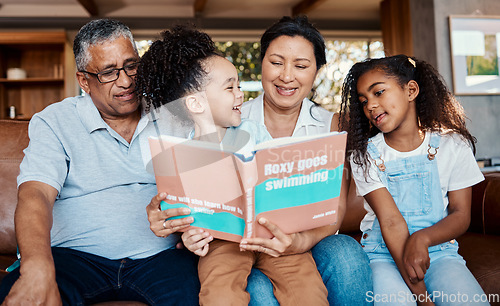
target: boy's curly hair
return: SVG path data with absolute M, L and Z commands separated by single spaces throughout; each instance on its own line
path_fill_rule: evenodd
M 369 162 L 367 154 L 368 139 L 380 132 L 375 126 L 370 125 L 369 119 L 364 114 L 363 105 L 359 100 L 357 85 L 359 78 L 365 73 L 372 70 L 378 70 L 384 72 L 387 76 L 395 78 L 403 88 L 411 79 L 419 84 L 419 93 L 415 100 L 416 104 L 417 118 L 420 128 L 424 130 L 444 133 L 453 132 L 461 135 L 463 139 L 469 142 L 475 153 L 475 139 L 466 128 L 465 122 L 466 118 L 463 108 L 446 86 L 442 77 L 433 66 L 423 61 L 404 55 L 397 55 L 378 59 L 371 59 L 357 63 L 351 68 L 343 83 L 341 108 L 340 113 L 342 130 L 348 131 L 347 151 L 352 153 L 353 162 L 366 168 Z
M 155 41 L 141 59 L 136 78 L 136 88 L 138 95 L 143 99 L 147 111 L 152 106 L 157 109 L 163 105 L 177 107 L 179 103 L 167 104 L 170 102 L 175 101 L 189 94 L 202 90 L 206 79 L 207 73 L 203 66 L 203 62 L 210 57 L 218 54 L 214 42 L 207 34 L 187 25 L 177 25 L 171 29 L 163 31 L 160 39 Z M 176 109 L 170 109 L 176 115 L 183 116 L 185 120 L 191 121 L 187 113 Z

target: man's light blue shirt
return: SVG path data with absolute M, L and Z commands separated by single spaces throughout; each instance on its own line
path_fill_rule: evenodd
M 53 224 L 51 232 L 51 243 L 53 247 L 65 247 L 113 259 L 130 258 L 135 259 L 148 257 L 166 249 L 175 247 L 179 236 L 173 234 L 167 238 L 158 238 L 150 229 L 146 211 L 146 207 L 157 192 L 154 176 L 146 171 L 143 164 L 138 136 L 145 127 L 148 121 L 145 116 L 140 120 L 130 144 L 105 123 L 89 96 L 80 96 L 65 99 L 61 102 L 52 104 L 40 113 L 34 115 L 29 126 L 30 142 L 21 165 L 21 171 L 18 177 L 18 186 L 27 181 L 37 181 L 45 183 L 56 189 L 58 193 L 53 210 Z

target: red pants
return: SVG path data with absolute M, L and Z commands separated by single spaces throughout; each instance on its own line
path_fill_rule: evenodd
M 201 285 L 200 298 L 200 305 L 248 305 L 250 298 L 249 294 L 245 291 L 247 284 L 247 279 L 253 267 L 257 268 L 269 277 L 273 285 L 275 297 L 281 305 L 328 305 L 327 297 L 328 293 L 310 252 L 301 254 L 273 257 L 263 253 L 246 251 L 240 251 L 238 243 L 219 240 L 214 240 L 210 245 L 208 254 L 199 260 L 198 271 Z

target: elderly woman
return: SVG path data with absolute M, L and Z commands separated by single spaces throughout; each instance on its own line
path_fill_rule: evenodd
M 313 83 L 319 69 L 326 63 L 324 39 L 315 27 L 308 22 L 307 17 L 284 17 L 266 30 L 261 39 L 262 83 L 264 93 L 255 99 L 243 104 L 242 117 L 252 119 L 265 126 L 272 137 L 300 136 L 317 134 L 338 130 L 338 115 L 327 111 L 307 98 L 312 91 Z M 278 256 L 306 252 L 311 250 L 319 271 L 329 292 L 328 299 L 331 305 L 360 305 L 366 302 L 366 293 L 372 290 L 371 272 L 366 255 L 359 244 L 351 237 L 344 235 L 335 235 L 339 228 L 345 212 L 347 194 L 350 176 L 345 176 L 347 179 L 339 209 L 340 215 L 338 224 L 287 235 L 270 222 L 264 225 L 275 235 L 272 239 L 253 238 L 242 240 L 242 247 L 251 251 L 263 251 L 272 256 Z M 251 304 L 269 305 L 270 298 L 265 295 L 263 284 L 272 285 L 260 271 L 254 270 L 251 275 L 247 289 L 250 293 L 252 298 Z M 353 196 L 347 200 L 356 200 Z

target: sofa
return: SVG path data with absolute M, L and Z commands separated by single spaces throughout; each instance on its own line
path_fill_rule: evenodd
M 500 173 L 485 173 L 486 180 L 473 187 L 471 224 L 467 232 L 457 239 L 460 245 L 459 253 L 466 259 L 469 268 L 487 294 L 500 294 Z M 27 121 L 5 120 L 0 120 L 0 255 L 0 279 L 6 275 L 5 269 L 16 260 L 16 244 L 14 226 L 14 214 L 17 198 L 16 177 L 19 171 L 19 164 L 24 156 L 22 151 L 28 144 Z M 340 232 L 351 235 L 359 240 L 360 236 L 359 227 L 360 222 L 365 212 L 361 201 L 354 201 L 349 204 Z M 124 302 L 119 303 L 111 302 L 98 305 L 143 305 L 138 303 Z

